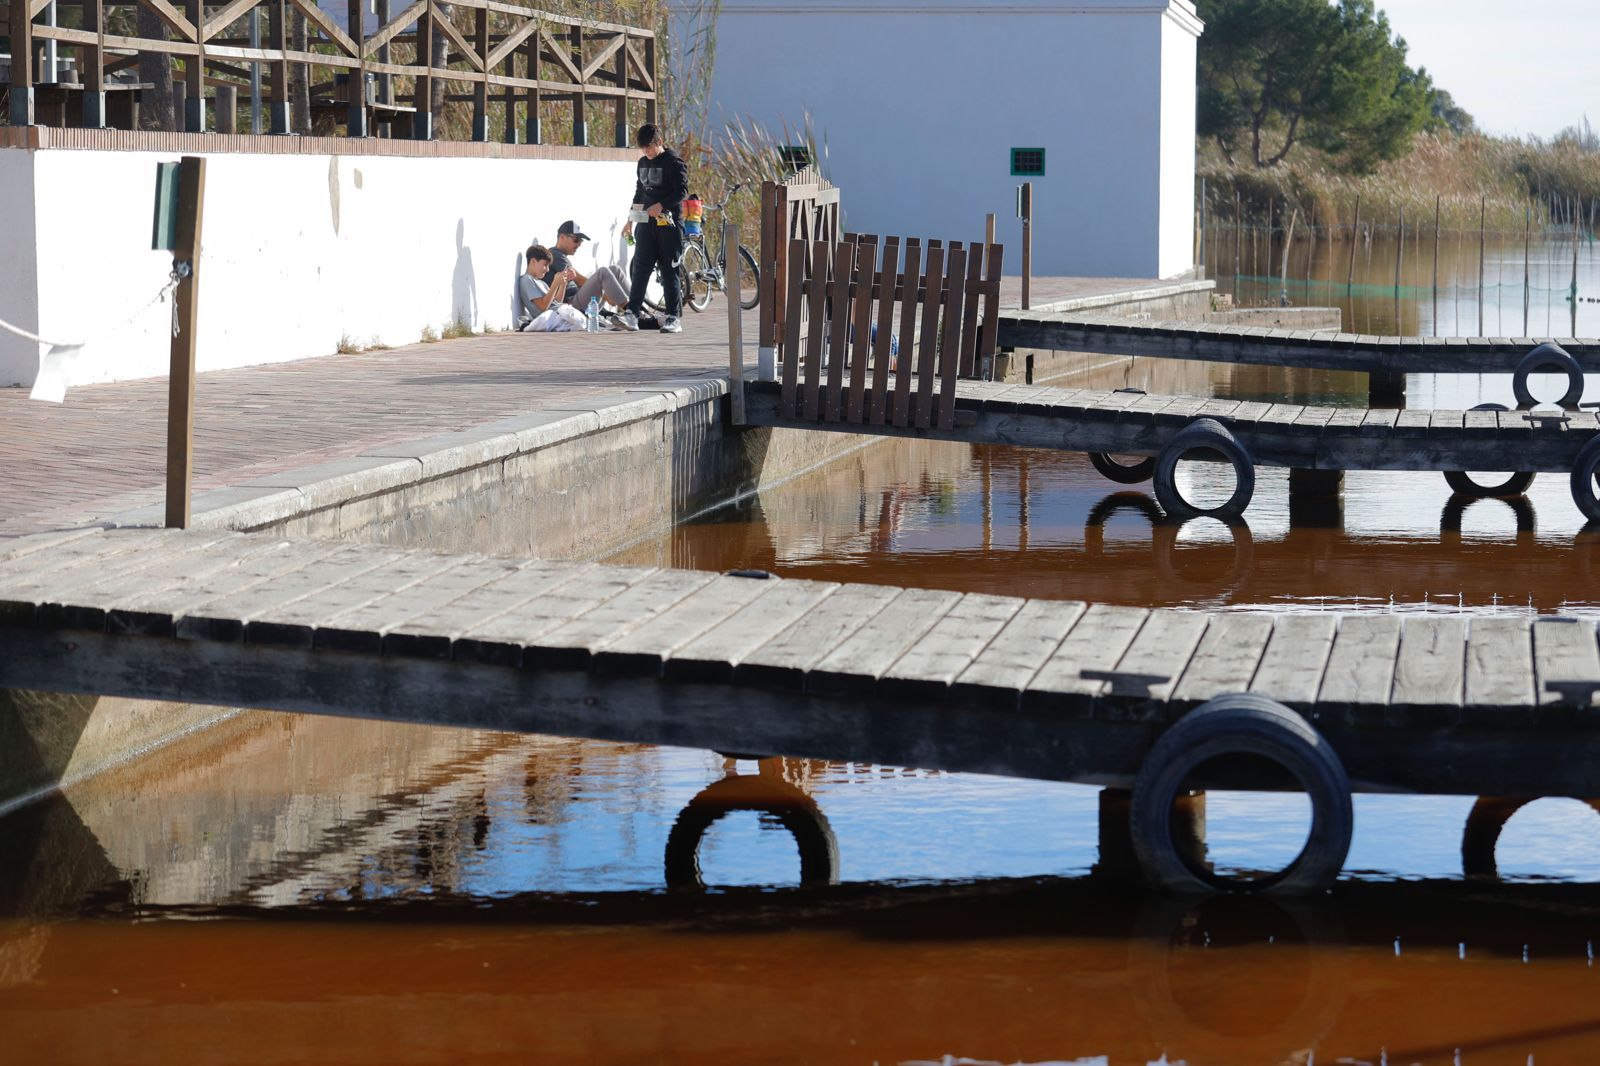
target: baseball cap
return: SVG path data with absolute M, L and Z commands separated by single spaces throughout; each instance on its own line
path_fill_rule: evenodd
M 581 231 L 575 221 L 571 220 L 567 220 L 561 224 L 558 230 L 558 235 L 570 235 L 581 240 L 592 240 L 589 236 Z

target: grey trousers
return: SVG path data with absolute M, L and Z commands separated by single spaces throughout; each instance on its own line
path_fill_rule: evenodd
M 612 266 L 600 266 L 588 279 L 569 302 L 581 311 L 586 311 L 590 299 L 596 296 L 600 297 L 602 303 L 610 303 L 619 307 L 627 305 L 629 295 L 629 288 L 619 268 Z

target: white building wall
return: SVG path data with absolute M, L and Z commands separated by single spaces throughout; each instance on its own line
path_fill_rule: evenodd
M 1195 124 L 1197 108 L 1197 37 L 1183 19 L 1170 16 L 1163 20 L 1161 30 L 1160 167 L 1159 277 L 1168 277 L 1192 268 L 1195 261 Z
M 712 127 L 735 115 L 755 118 L 773 130 L 798 126 L 808 111 L 828 151 L 828 172 L 842 189 L 847 225 L 859 231 L 963 239 L 980 237 L 984 213 L 997 213 L 1010 274 L 1019 271 L 1020 224 L 1014 217 L 1016 179 L 1010 173 L 1010 147 L 1046 147 L 1047 173 L 1035 183 L 1034 269 L 1037 274 L 1140 277 L 1168 277 L 1190 269 L 1192 254 L 1177 254 L 1190 224 L 1178 201 L 1192 199 L 1194 136 L 1194 39 L 1201 27 L 1190 0 L 1009 0 L 993 3 L 947 0 L 725 0 L 718 25 Z
M 34 194 L 31 160 L 26 152 L 0 151 L 0 319 L 29 332 L 37 332 Z M 32 360 L 27 373 L 28 383 L 33 379 L 31 365 L 37 363 L 37 347 L 0 329 L 0 386 L 21 380 L 23 361 Z
M 574 217 L 595 240 L 578 258 L 579 269 L 622 260 L 620 231 L 633 190 L 633 164 L 628 161 L 231 154 L 209 155 L 202 238 L 198 364 L 203 371 L 334 354 L 342 338 L 360 345 L 409 343 L 460 318 L 477 327 L 509 328 L 514 318 L 514 284 L 531 239 L 552 243 L 561 220 Z M 0 150 L 0 317 L 54 340 L 91 339 L 72 369 L 73 384 L 162 375 L 169 366 L 171 304 L 145 306 L 167 277 L 172 256 L 150 250 L 155 163 L 175 156 L 145 151 Z M 38 365 L 38 347 L 0 333 L 0 386 L 32 384 Z M 12 215 L 25 199 L 11 195 L 18 183 L 33 190 L 34 212 Z

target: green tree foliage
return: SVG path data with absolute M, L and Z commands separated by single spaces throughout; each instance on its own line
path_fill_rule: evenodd
M 1440 132 L 1445 131 L 1458 135 L 1465 135 L 1478 132 L 1472 115 L 1456 104 L 1449 92 L 1435 87 L 1430 93 L 1429 105 L 1430 115 L 1426 128 L 1431 132 Z
M 1386 16 L 1365 0 L 1200 0 L 1198 10 L 1207 27 L 1199 46 L 1199 133 L 1213 138 L 1231 163 L 1243 151 L 1260 168 L 1280 164 L 1299 143 L 1309 144 L 1339 156 L 1352 171 L 1367 172 L 1381 160 L 1397 158 L 1408 150 L 1413 136 L 1429 122 L 1434 91 L 1426 71 L 1407 66 L 1405 41 L 1392 36 Z

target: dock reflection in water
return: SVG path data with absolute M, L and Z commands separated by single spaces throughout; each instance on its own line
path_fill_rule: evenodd
M 277 743 L 242 742 L 183 757 L 187 776 L 162 760 L 0 822 L 6 886 L 30 885 L 0 919 L 0 1013 L 10 1062 L 250 1061 L 941 1062 L 946 1055 L 996 1062 L 1381 1062 L 1571 1062 L 1600 1055 L 1600 1018 L 1590 946 L 1600 935 L 1600 900 L 1592 884 L 1503 884 L 1458 879 L 1468 800 L 1411 813 L 1405 840 L 1362 812 L 1358 855 L 1383 870 L 1308 903 L 1150 898 L 1097 872 L 1095 789 L 798 760 L 729 760 L 709 753 L 394 726 L 371 748 L 343 724 L 288 716 L 264 724 Z M 1501 873 L 1542 875 L 1599 877 L 1600 825 L 1586 805 L 1557 802 L 1538 827 L 1504 809 L 1479 815 L 1479 837 L 1501 831 Z M 669 890 L 687 826 L 696 876 Z M 308 801 L 264 785 L 275 777 L 307 791 Z M 1212 803 L 1213 830 L 1228 815 Z

